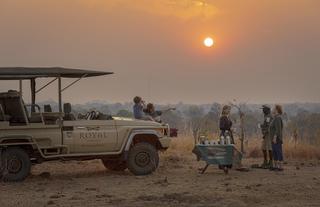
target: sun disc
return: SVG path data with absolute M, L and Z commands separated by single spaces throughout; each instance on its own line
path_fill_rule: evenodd
M 206 37 L 208 38 L 205 38 L 203 42 L 206 47 L 212 47 L 214 44 L 214 40 L 210 37 Z

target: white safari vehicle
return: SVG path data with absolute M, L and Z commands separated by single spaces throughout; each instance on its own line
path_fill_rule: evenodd
M 107 75 L 111 73 L 97 71 L 61 68 L 21 68 L 0 68 L 0 80 L 17 80 L 20 84 L 20 91 L 12 90 L 0 93 L 0 177 L 5 181 L 22 181 L 29 175 L 32 164 L 40 163 L 53 160 L 78 160 L 101 159 L 104 166 L 110 170 L 122 171 L 128 168 L 134 175 L 144 175 L 149 174 L 156 170 L 159 162 L 158 151 L 168 149 L 170 141 L 169 126 L 151 121 L 145 121 L 101 115 L 91 114 L 80 119 L 76 119 L 72 112 L 70 103 L 62 103 L 62 92 L 81 79 L 90 77 Z M 53 112 L 50 105 L 46 105 L 41 109 L 36 103 L 36 94 L 54 82 L 58 83 L 59 111 Z M 31 104 L 25 105 L 22 96 L 22 81 L 30 81 L 31 95 Z M 36 80 L 40 78 L 45 78 L 49 79 L 47 84 L 36 89 Z M 62 81 L 66 78 L 75 80 L 67 86 L 62 87 Z

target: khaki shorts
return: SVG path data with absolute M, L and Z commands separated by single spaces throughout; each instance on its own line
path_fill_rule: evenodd
M 269 136 L 266 136 L 262 141 L 262 147 L 261 145 L 262 150 L 271 151 L 272 151 L 272 147 L 271 140 Z

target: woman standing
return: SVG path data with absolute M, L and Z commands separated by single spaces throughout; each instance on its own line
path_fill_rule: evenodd
M 279 105 L 275 105 L 272 112 L 273 112 L 274 117 L 270 125 L 270 137 L 272 141 L 272 149 L 273 153 L 274 165 L 275 166 L 270 169 L 277 171 L 281 171 L 283 170 L 282 166 L 283 158 L 282 143 L 283 145 L 283 122 L 281 116 L 283 112 L 282 107 Z
M 231 140 L 231 144 L 235 144 L 234 143 L 233 135 L 231 130 L 232 124 L 232 122 L 229 116 L 230 116 L 231 108 L 229 105 L 225 105 L 222 110 L 222 111 L 219 123 L 221 134 L 220 132 L 220 136 L 226 137 L 228 134 L 229 133 Z

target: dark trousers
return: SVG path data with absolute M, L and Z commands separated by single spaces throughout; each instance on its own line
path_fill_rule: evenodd
M 283 156 L 282 143 L 272 143 L 272 145 L 273 157 L 274 161 L 283 161 Z

